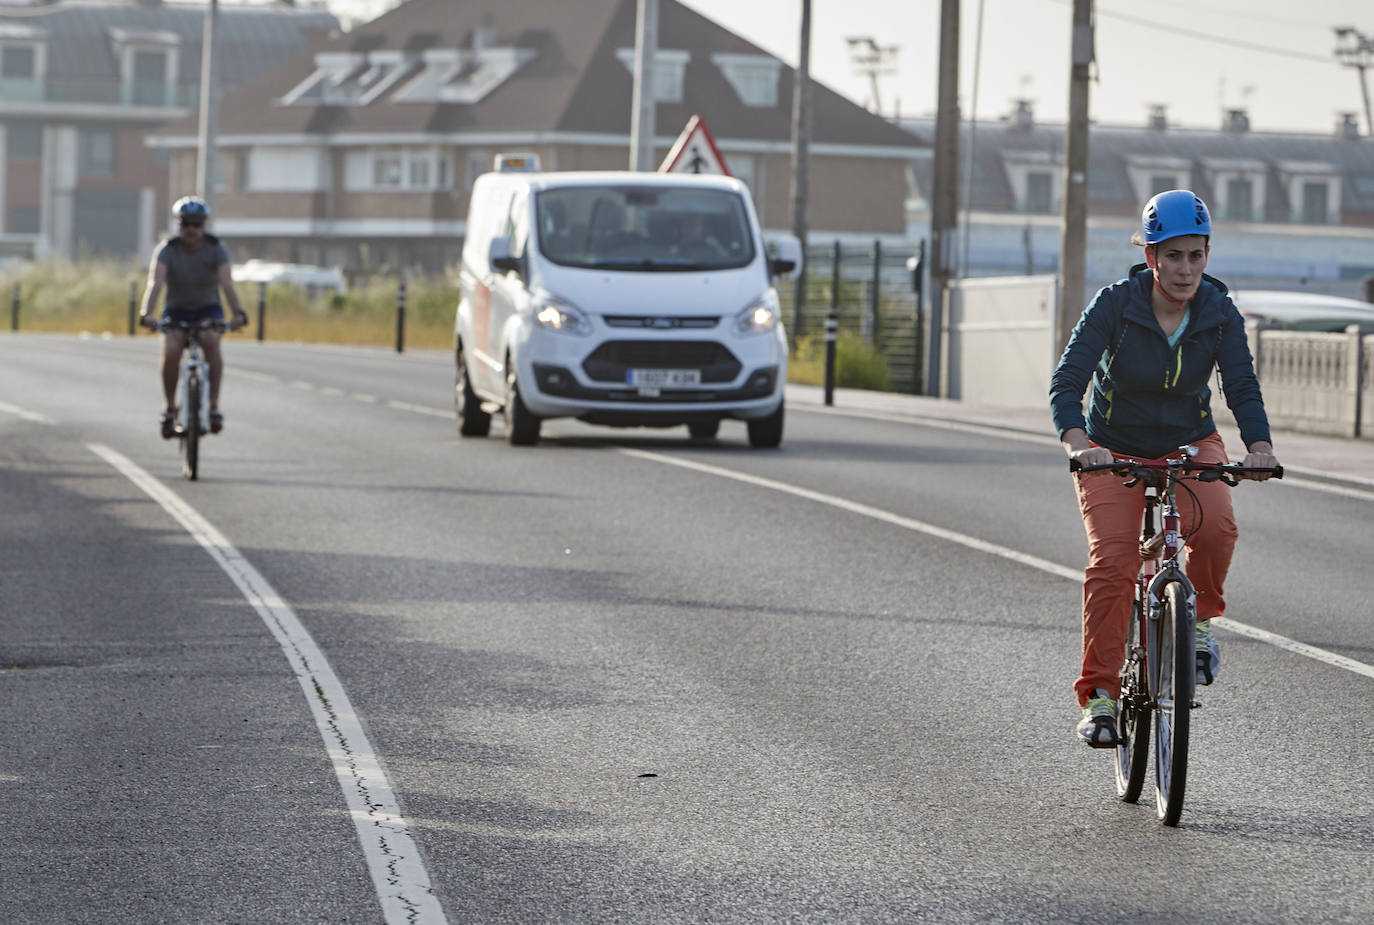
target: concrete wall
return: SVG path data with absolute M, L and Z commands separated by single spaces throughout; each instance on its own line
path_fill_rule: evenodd
M 1031 408 L 1047 407 L 1050 375 L 1056 358 L 1052 324 L 1056 303 L 1056 280 L 1052 275 L 987 279 L 968 279 L 956 282 L 948 291 L 944 327 L 944 396 L 972 403 Z

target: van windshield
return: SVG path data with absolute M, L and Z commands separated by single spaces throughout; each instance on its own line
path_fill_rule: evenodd
M 737 194 L 724 190 L 638 186 L 615 187 L 571 187 L 541 191 L 536 196 L 539 247 L 544 256 L 557 264 L 574 267 L 652 272 L 679 272 L 736 268 L 748 265 L 756 258 L 745 205 Z

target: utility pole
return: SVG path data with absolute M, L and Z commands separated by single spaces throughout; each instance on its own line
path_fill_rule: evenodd
M 209 0 L 204 21 L 202 45 L 202 61 L 200 94 L 196 193 L 209 207 L 213 204 L 214 184 L 214 150 L 216 145 L 218 92 L 215 82 L 215 35 L 218 12 L 218 0 Z
M 1066 134 L 1060 261 L 1058 280 L 1058 309 L 1054 330 L 1055 355 L 1045 360 L 1052 364 L 1066 345 L 1072 330 L 1083 310 L 1083 292 L 1085 284 L 1087 199 L 1089 151 L 1089 91 L 1090 69 L 1094 56 L 1093 0 L 1074 0 L 1069 106 L 1069 119 Z
M 654 66 L 658 28 L 658 0 L 637 0 L 637 31 L 636 35 L 632 113 L 630 169 L 634 171 L 653 171 L 655 121 Z
M 1337 38 L 1349 41 L 1348 46 L 1337 48 L 1335 53 L 1343 65 L 1357 69 L 1362 92 L 1368 137 L 1374 137 L 1374 113 L 1371 109 L 1371 99 L 1366 77 L 1368 68 L 1374 67 L 1374 38 L 1365 35 L 1353 27 L 1335 27 Z
M 937 101 L 931 206 L 931 258 L 930 271 L 932 283 L 926 395 L 941 397 L 941 356 L 943 344 L 942 331 L 946 288 L 952 276 L 957 239 L 959 116 L 958 97 L 960 0 L 941 0 Z
M 792 229 L 801 246 L 802 254 L 801 272 L 795 281 L 793 313 L 791 331 L 794 344 L 803 332 L 803 315 L 806 299 L 806 268 L 807 256 L 809 172 L 809 148 L 811 129 L 811 106 L 809 69 L 811 17 L 811 0 L 801 0 L 801 29 L 798 67 L 796 71 L 793 97 L 791 173 Z

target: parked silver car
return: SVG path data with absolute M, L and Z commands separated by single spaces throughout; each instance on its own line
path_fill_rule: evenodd
M 1264 321 L 1276 327 L 1287 330 L 1340 332 L 1353 324 L 1359 324 L 1374 332 L 1374 304 L 1353 299 L 1315 293 L 1271 290 L 1240 290 L 1229 293 L 1237 307 L 1246 318 Z

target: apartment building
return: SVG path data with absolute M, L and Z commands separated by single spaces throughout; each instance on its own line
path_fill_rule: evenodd
M 149 132 L 170 121 L 194 119 L 200 100 L 201 49 L 206 6 L 145 0 L 66 2 L 0 7 L 0 254 L 39 258 L 100 256 L 121 257 L 147 253 L 166 227 L 166 213 L 175 190 L 168 185 L 168 151 L 147 146 Z M 289 5 L 244 7 L 222 2 L 216 28 L 218 87 L 225 92 L 269 72 L 316 40 L 338 30 L 337 19 L 321 8 L 297 8 Z

